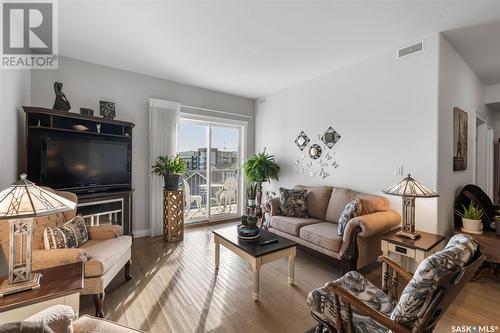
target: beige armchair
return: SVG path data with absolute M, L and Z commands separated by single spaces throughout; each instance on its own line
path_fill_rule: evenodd
M 80 294 L 85 295 L 93 295 L 96 309 L 96 316 L 104 318 L 103 306 L 105 295 L 105 288 L 123 267 L 125 267 L 125 277 L 127 281 L 131 279 L 131 250 L 132 240 L 131 236 L 123 236 L 122 227 L 117 225 L 107 225 L 87 227 L 90 239 L 79 248 L 55 249 L 44 249 L 43 233 L 46 227 L 60 226 L 76 216 L 76 209 L 60 213 L 52 214 L 47 216 L 35 218 L 33 223 L 32 266 L 35 270 L 81 261 L 85 262 L 85 271 L 84 288 Z M 4 223 L 0 225 L 0 244 L 4 257 L 7 258 L 9 245 L 9 231 L 8 224 Z M 77 196 L 71 192 L 53 191 L 64 198 L 77 202 Z

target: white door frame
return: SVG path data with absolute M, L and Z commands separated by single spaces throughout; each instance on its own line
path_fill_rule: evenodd
M 494 140 L 494 129 L 488 126 L 487 129 L 486 147 L 487 167 L 487 187 L 486 192 L 491 199 L 494 200 Z
M 494 178 L 494 134 L 494 129 L 489 126 L 487 121 L 481 114 L 477 113 L 475 114 L 474 131 L 474 162 L 473 179 L 475 184 L 481 187 L 490 198 L 493 198 Z M 480 165 L 478 165 L 478 154 L 482 154 L 481 158 L 484 158 L 484 169 L 480 170 L 484 173 L 483 179 L 479 180 L 477 177 Z M 482 130 L 478 132 L 478 126 L 480 126 Z M 479 144 L 485 145 L 479 148 Z M 481 182 L 481 184 L 477 183 Z
M 238 128 L 239 132 L 239 147 L 238 166 L 241 166 L 246 156 L 247 144 L 247 133 L 248 121 L 243 121 L 195 114 L 183 112 L 180 113 L 181 120 L 208 125 L 207 138 L 207 189 L 208 198 L 207 199 L 207 221 L 217 221 L 241 215 L 243 211 L 245 195 L 245 190 L 246 190 L 243 177 L 241 172 L 238 172 L 239 190 L 239 198 L 238 212 L 235 214 L 221 214 L 217 216 L 211 216 L 211 192 L 212 190 L 210 185 L 211 183 L 210 163 L 212 139 L 211 137 L 212 133 L 211 128 L 212 126 L 229 127 Z M 204 222 L 205 220 L 199 221 Z

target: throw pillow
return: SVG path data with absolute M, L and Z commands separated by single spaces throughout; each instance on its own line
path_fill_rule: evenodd
M 59 227 L 49 227 L 45 228 L 44 233 L 44 241 L 45 249 L 75 248 L 76 248 L 88 241 L 88 233 L 83 218 L 79 215 L 67 222 L 63 225 Z
M 307 217 L 307 203 L 306 198 L 307 190 L 303 190 L 287 189 L 280 187 L 279 192 L 279 202 L 280 214 L 285 216 L 294 217 Z
M 44 310 L 26 319 L 23 323 L 39 323 L 48 326 L 55 333 L 72 333 L 73 331 L 72 327 L 73 321 L 75 314 L 73 310 L 70 306 L 62 305 L 55 305 Z
M 347 223 L 353 218 L 361 215 L 362 209 L 362 205 L 360 199 L 354 199 L 347 204 L 343 210 L 340 216 L 340 218 L 338 222 L 338 234 L 339 236 L 343 236 Z

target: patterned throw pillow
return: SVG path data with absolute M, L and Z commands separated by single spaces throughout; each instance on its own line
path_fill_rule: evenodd
M 67 222 L 63 225 L 59 227 L 49 227 L 45 228 L 44 233 L 44 241 L 45 249 L 75 248 L 79 247 L 84 243 L 88 241 L 88 234 L 86 226 L 84 221 L 82 217 L 78 215 L 71 220 Z
M 362 205 L 360 199 L 354 199 L 347 204 L 341 214 L 338 224 L 338 234 L 339 236 L 343 236 L 347 223 L 353 218 L 361 215 L 362 209 Z
M 307 217 L 307 203 L 306 198 L 307 190 L 303 190 L 287 189 L 279 187 L 279 202 L 280 214 L 285 216 L 294 217 Z

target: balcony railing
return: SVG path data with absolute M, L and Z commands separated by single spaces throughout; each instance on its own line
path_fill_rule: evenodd
M 185 199 L 186 203 L 185 212 L 187 221 L 192 220 L 208 218 L 208 200 L 210 200 L 211 206 L 211 216 L 225 214 L 238 213 L 239 184 L 238 177 L 238 169 L 219 169 L 217 170 L 211 170 L 211 188 L 210 199 L 208 199 L 208 182 L 206 170 L 189 170 L 184 177 L 184 183 L 186 196 Z

